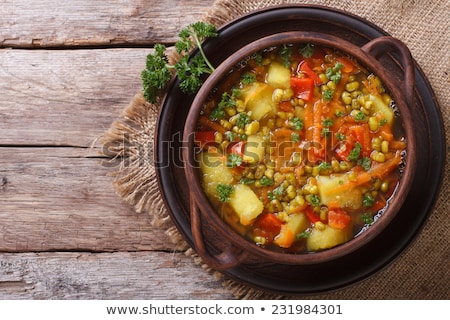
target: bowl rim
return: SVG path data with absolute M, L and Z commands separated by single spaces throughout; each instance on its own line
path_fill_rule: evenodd
M 278 263 L 289 264 L 311 264 L 325 262 L 336 259 L 359 249 L 380 234 L 395 217 L 405 201 L 410 189 L 416 168 L 416 154 L 414 153 L 415 139 L 414 123 L 411 111 L 401 90 L 389 80 L 388 72 L 374 56 L 369 54 L 356 45 L 349 42 L 342 38 L 318 32 L 288 31 L 266 36 L 250 43 L 233 53 L 219 65 L 216 69 L 207 79 L 194 98 L 186 119 L 183 135 L 183 157 L 185 164 L 184 170 L 194 199 L 201 213 L 212 226 L 220 226 L 217 231 L 235 246 L 245 251 L 251 248 L 249 253 Z M 363 232 L 346 242 L 337 246 L 317 252 L 294 254 L 273 251 L 269 249 L 259 247 L 241 235 L 219 217 L 212 206 L 202 188 L 196 168 L 192 166 L 194 145 L 193 133 L 202 107 L 210 92 L 224 78 L 231 68 L 248 56 L 263 49 L 283 44 L 293 44 L 295 43 L 312 43 L 338 50 L 354 58 L 362 65 L 380 77 L 400 111 L 400 116 L 407 144 L 407 157 L 401 179 L 392 197 L 391 202 L 377 220 Z M 387 35 L 386 38 L 395 39 Z

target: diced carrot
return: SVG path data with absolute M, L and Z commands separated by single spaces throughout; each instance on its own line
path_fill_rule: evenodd
M 380 96 L 380 94 L 377 87 L 375 83 L 367 81 L 368 80 L 363 80 L 362 82 L 363 84 L 369 92 L 371 94 L 376 96 Z
M 393 140 L 389 142 L 389 147 L 395 150 L 402 150 L 406 148 L 406 143 L 403 141 Z
M 304 126 L 306 129 L 306 139 L 307 141 L 311 141 L 312 137 L 312 130 L 314 118 L 314 109 L 313 104 L 309 103 L 307 104 L 306 104 L 304 112 Z
M 280 247 L 283 248 L 289 248 L 292 244 L 295 238 L 294 234 L 287 224 L 283 224 L 281 228 L 279 235 L 275 237 L 274 242 L 276 244 Z
M 389 141 L 389 142 L 393 141 L 394 137 L 394 136 L 390 127 L 388 124 L 386 124 L 379 128 L 379 133 L 383 139 Z
M 283 101 L 278 104 L 278 108 L 280 111 L 287 112 L 294 112 L 294 108 L 290 101 Z
M 342 209 L 334 209 L 328 211 L 328 225 L 333 228 L 341 230 L 347 227 L 351 221 L 351 217 Z
M 280 127 L 282 128 L 276 128 L 278 129 L 274 130 L 273 134 L 275 138 L 286 137 L 291 137 L 291 136 L 295 131 L 285 127 Z
M 355 68 L 355 64 L 357 63 L 348 58 L 340 56 L 342 57 L 336 57 L 336 61 L 340 62 L 343 66 L 342 71 L 346 73 L 352 73 Z
M 318 143 L 320 144 L 321 140 L 321 133 L 323 125 L 322 123 L 323 119 L 322 119 L 324 103 L 322 101 L 318 101 L 314 104 L 313 111 L 313 127 L 312 140 L 313 144 Z
M 347 189 L 356 187 L 364 184 L 370 182 L 372 178 L 377 178 L 382 179 L 385 177 L 396 168 L 398 167 L 401 161 L 401 155 L 399 151 L 397 151 L 394 157 L 374 166 L 368 171 L 363 171 L 359 172 L 357 176 L 355 181 L 350 181 L 330 190 L 327 190 L 327 195 L 328 193 L 332 194 L 342 192 Z

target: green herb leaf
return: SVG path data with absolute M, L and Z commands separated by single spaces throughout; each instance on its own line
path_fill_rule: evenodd
M 306 45 L 302 47 L 299 49 L 299 53 L 304 57 L 306 58 L 310 58 L 314 53 L 314 46 L 311 44 L 306 44 Z
M 348 161 L 357 161 L 360 157 L 360 155 L 362 147 L 360 143 L 358 142 L 356 142 L 355 146 L 351 151 L 347 158 Z
M 240 166 L 242 163 L 242 158 L 238 154 L 232 153 L 228 155 L 227 160 L 227 166 L 232 168 Z
M 270 186 L 274 184 L 274 181 L 266 176 L 263 176 L 260 180 L 260 185 L 263 186 Z
M 334 93 L 334 91 L 329 89 L 327 90 L 326 90 L 322 93 L 322 97 L 323 99 L 328 101 L 332 100 Z
M 325 170 L 330 169 L 332 168 L 330 163 L 326 162 L 321 162 L 318 166 L 319 170 Z
M 285 67 L 289 67 L 292 54 L 292 46 L 287 45 L 283 45 L 280 49 L 279 54 L 282 60 Z
M 372 207 L 374 205 L 375 201 L 375 200 L 372 195 L 368 194 L 365 194 L 363 197 L 363 198 L 362 202 L 363 206 L 368 207 Z
M 371 214 L 369 213 L 364 213 L 363 215 L 362 213 L 361 219 L 363 223 L 367 224 L 371 224 L 375 221 L 374 220 Z
M 306 196 L 306 200 L 315 207 L 320 205 L 320 199 L 318 195 L 312 194 L 313 195 L 308 195 Z
M 252 73 L 244 73 L 241 78 L 241 83 L 244 85 L 248 85 L 252 83 L 256 82 L 256 75 Z
M 298 240 L 300 239 L 309 238 L 311 234 L 312 230 L 310 229 L 306 229 L 306 230 L 296 235 L 296 239 Z
M 294 142 L 300 142 L 300 137 L 299 133 L 295 132 L 294 131 L 291 135 L 291 140 Z
M 357 163 L 357 164 L 362 166 L 363 167 L 365 171 L 369 171 L 371 167 L 371 161 L 369 157 L 363 157 L 363 158 L 358 160 Z
M 294 118 L 290 118 L 289 121 L 290 126 L 296 130 L 302 130 L 304 126 L 304 125 L 303 121 L 300 118 L 296 117 L 292 117 Z
M 241 112 L 241 113 L 238 114 L 237 117 L 236 125 L 240 128 L 245 128 L 245 126 L 251 122 L 250 116 L 246 113 Z
M 231 196 L 234 191 L 234 187 L 231 185 L 219 183 L 216 188 L 217 192 L 218 192 L 219 200 L 222 202 L 227 202 L 229 201 Z
M 187 94 L 195 93 L 203 83 L 201 75 L 211 73 L 215 70 L 204 53 L 201 43 L 206 37 L 215 37 L 217 34 L 215 26 L 204 22 L 198 22 L 185 27 L 179 34 L 180 40 L 176 42 L 175 47 L 177 52 L 182 56 L 178 62 L 174 65 L 169 64 L 168 59 L 165 53 L 166 47 L 160 44 L 156 44 L 154 53 L 147 56 L 146 68 L 141 73 L 144 97 L 150 102 L 155 103 L 157 98 L 170 80 L 172 76 L 171 70 L 175 69 L 175 71 L 180 80 L 180 89 Z M 189 52 L 196 47 L 199 49 L 200 54 L 196 55 L 191 59 L 189 59 Z

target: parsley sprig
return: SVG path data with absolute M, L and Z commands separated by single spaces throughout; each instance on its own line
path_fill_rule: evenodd
M 154 53 L 147 56 L 146 67 L 141 74 L 144 97 L 150 102 L 155 103 L 157 98 L 166 87 L 172 76 L 174 70 L 180 81 L 180 88 L 184 93 L 191 94 L 196 92 L 203 84 L 202 75 L 212 73 L 215 69 L 207 58 L 202 47 L 202 41 L 209 37 L 215 37 L 217 34 L 215 26 L 211 24 L 203 22 L 196 22 L 185 27 L 179 34 L 180 40 L 175 43 L 175 47 L 176 51 L 181 57 L 174 65 L 170 64 L 166 52 L 166 46 L 158 43 L 154 47 Z M 190 57 L 189 54 L 194 48 L 198 48 L 200 54 Z

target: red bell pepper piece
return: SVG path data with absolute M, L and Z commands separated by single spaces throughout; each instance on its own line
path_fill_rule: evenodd
M 319 216 L 315 213 L 313 207 L 309 206 L 308 206 L 305 211 L 305 213 L 307 217 L 312 224 L 314 224 L 320 221 L 322 221 Z
M 351 221 L 351 217 L 348 215 L 346 211 L 342 209 L 336 208 L 337 209 L 332 209 L 328 211 L 328 225 L 333 228 L 341 230 L 348 226 Z
M 312 69 L 306 61 L 301 61 L 298 67 L 299 72 L 300 71 L 304 74 L 309 78 L 311 78 L 314 82 L 315 86 L 319 86 L 323 84 L 322 80 L 320 78 L 317 73 L 312 70 Z
M 277 218 L 273 213 L 267 213 L 260 216 L 253 226 L 255 235 L 264 237 L 270 241 L 272 241 L 280 232 L 282 224 L 282 221 Z
M 238 155 L 242 157 L 244 155 L 245 149 L 245 143 L 244 141 L 241 141 L 234 143 L 230 145 L 229 150 L 230 153 L 233 153 Z
M 312 100 L 313 96 L 314 86 L 314 80 L 310 78 L 305 78 L 291 77 L 291 87 L 294 91 L 294 96 L 298 98 L 302 99 L 308 102 Z
M 195 132 L 195 142 L 197 142 L 201 148 L 203 148 L 209 144 L 214 143 L 215 141 L 215 132 L 213 131 L 197 131 L 199 132 Z

